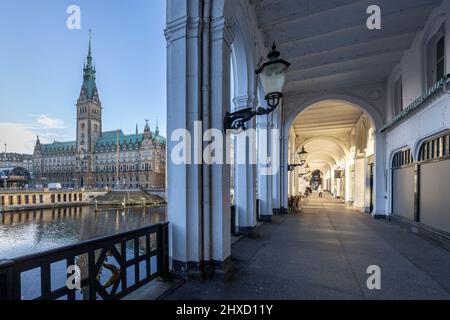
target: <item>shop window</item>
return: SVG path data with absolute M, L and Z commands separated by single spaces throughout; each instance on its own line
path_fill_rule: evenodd
M 448 131 L 447 133 L 430 139 L 423 142 L 420 149 L 419 156 L 419 161 L 426 161 L 445 158 L 450 156 L 450 134 Z
M 393 169 L 400 168 L 413 163 L 414 162 L 411 150 L 410 148 L 406 148 L 399 151 L 398 151 L 394 154 L 392 166 Z

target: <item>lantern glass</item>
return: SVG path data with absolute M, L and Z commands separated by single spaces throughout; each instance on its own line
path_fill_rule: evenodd
M 276 61 L 268 63 L 264 66 L 261 73 L 260 72 L 260 77 L 265 94 L 267 95 L 275 93 L 281 93 L 286 80 L 288 66 L 279 60 L 280 61 Z
M 302 150 L 298 153 L 299 157 L 301 163 L 305 163 L 306 162 L 308 153 L 306 152 L 304 147 L 302 147 Z
M 256 72 L 260 77 L 265 95 L 268 96 L 274 94 L 282 94 L 282 90 L 284 85 L 286 81 L 287 73 L 290 63 L 285 60 L 279 58 L 281 53 L 277 51 L 275 42 L 272 47 L 272 51 L 267 56 L 269 60 L 260 67 Z

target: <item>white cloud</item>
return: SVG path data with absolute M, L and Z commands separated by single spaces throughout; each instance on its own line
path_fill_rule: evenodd
M 42 114 L 37 116 L 36 120 L 37 124 L 47 129 L 63 129 L 68 127 L 65 125 L 63 120 L 55 118 L 53 118 L 47 115 Z
M 71 137 L 67 137 L 67 130 L 62 130 L 67 128 L 67 127 L 62 120 L 45 115 L 34 116 L 34 122 L 28 123 L 0 122 L 0 149 L 3 153 L 5 142 L 7 145 L 7 152 L 12 152 L 25 153 L 29 154 L 33 153 L 36 137 L 39 136 L 41 143 L 50 143 L 56 140 L 62 141 Z
M 4 150 L 4 146 L 6 142 L 7 146 L 7 151 L 10 152 L 28 153 L 32 153 L 36 139 L 36 134 L 28 128 L 25 124 L 19 123 L 0 123 L 0 140 L 2 153 Z

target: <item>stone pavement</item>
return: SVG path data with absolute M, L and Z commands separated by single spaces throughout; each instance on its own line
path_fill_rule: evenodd
M 450 252 L 439 244 L 415 234 L 396 223 L 383 220 L 374 220 L 368 215 L 347 208 L 341 203 L 327 195 L 321 199 L 314 195 L 303 204 L 303 213 L 274 217 L 273 224 L 265 224 L 258 228 L 259 239 L 244 238 L 232 247 L 232 256 L 236 269 L 233 280 L 227 283 L 216 281 L 205 282 L 197 281 L 189 281 L 169 295 L 166 299 L 186 299 L 191 300 L 216 299 L 220 300 L 237 299 L 435 299 L 450 299 Z M 368 278 L 367 268 L 372 265 L 378 265 L 381 269 L 381 290 L 368 290 L 366 283 Z

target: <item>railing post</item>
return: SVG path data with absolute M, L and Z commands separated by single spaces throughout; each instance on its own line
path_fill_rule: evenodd
M 158 257 L 158 268 L 160 276 L 163 280 L 168 280 L 170 272 L 169 267 L 169 244 L 168 233 L 169 231 L 168 227 L 168 223 L 160 224 L 158 235 L 158 244 L 159 248 Z
M 14 273 L 13 268 L 14 262 L 10 260 L 0 260 L 0 300 L 20 300 L 20 297 L 15 297 L 14 291 L 15 293 L 18 290 L 14 290 L 14 285 L 21 285 L 14 282 Z

